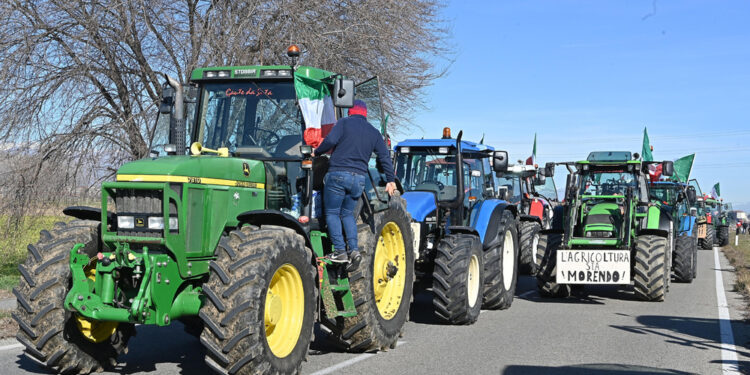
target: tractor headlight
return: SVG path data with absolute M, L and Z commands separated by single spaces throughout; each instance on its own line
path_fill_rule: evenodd
M 118 228 L 123 229 L 134 229 L 135 225 L 135 221 L 133 216 L 118 216 L 117 218 Z
M 177 217 L 169 217 L 169 221 L 168 222 L 170 231 L 171 230 L 178 230 L 179 228 L 179 222 Z
M 164 218 L 162 217 L 149 217 L 148 220 L 148 228 L 154 230 L 163 230 L 164 228 Z

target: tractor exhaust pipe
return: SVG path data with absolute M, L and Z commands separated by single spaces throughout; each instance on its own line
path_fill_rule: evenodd
M 169 143 L 176 146 L 176 155 L 185 155 L 186 151 L 186 135 L 184 111 L 184 96 L 183 87 L 181 83 L 175 79 L 167 75 L 165 75 L 169 85 L 175 90 L 173 116 L 170 117 L 169 139 Z

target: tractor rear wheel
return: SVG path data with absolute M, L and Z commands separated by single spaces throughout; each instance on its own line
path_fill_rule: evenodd
M 482 303 L 482 289 L 484 282 L 484 270 L 482 246 L 477 236 L 469 234 L 458 233 L 445 236 L 438 244 L 434 262 L 433 281 L 433 303 L 437 317 L 447 323 L 459 325 L 472 324 L 478 319 Z
M 513 301 L 517 283 L 518 263 L 517 228 L 515 219 L 512 213 L 508 211 L 503 211 L 497 241 L 491 248 L 484 251 L 484 275 L 483 298 L 483 309 L 506 309 L 510 307 Z
M 540 235 L 538 248 L 539 248 L 537 257 L 541 258 L 539 271 L 536 276 L 537 280 L 538 292 L 544 297 L 563 298 L 570 297 L 572 290 L 571 285 L 565 284 L 558 284 L 556 281 L 556 259 L 557 251 L 562 243 L 563 234 L 554 233 Z
M 370 226 L 362 226 L 359 232 L 358 243 L 362 257 L 359 267 L 349 275 L 349 281 L 357 312 L 357 316 L 338 318 L 333 334 L 350 352 L 361 352 L 373 350 L 385 350 L 395 347 L 406 321 L 411 302 L 414 280 L 414 257 L 412 233 L 410 225 L 411 219 L 405 208 L 406 204 L 403 198 L 396 196 L 391 198 L 388 209 L 374 214 L 375 233 L 371 232 Z
M 541 229 L 541 225 L 534 221 L 525 221 L 521 223 L 520 232 L 520 265 L 523 273 L 534 276 L 538 272 L 539 264 L 537 261 L 537 250 L 539 239 L 539 232 Z
M 729 227 L 727 226 L 719 226 L 716 234 L 718 246 L 722 247 L 728 245 L 729 241 Z
M 245 226 L 222 237 L 216 252 L 216 260 L 210 263 L 211 275 L 203 287 L 206 302 L 199 314 L 205 325 L 200 340 L 206 350 L 206 363 L 216 372 L 226 374 L 298 373 L 302 362 L 306 357 L 311 339 L 317 302 L 316 272 L 313 262 L 311 250 L 305 247 L 305 240 L 301 235 L 288 228 L 270 225 L 261 227 Z
M 663 271 L 666 267 L 667 255 L 667 239 L 656 235 L 643 235 L 637 237 L 635 247 L 636 252 L 635 257 L 635 265 L 633 273 L 634 287 L 635 294 L 639 299 L 647 301 L 663 301 L 665 297 L 667 285 L 667 278 L 669 274 Z
M 38 360 L 54 371 L 60 373 L 86 374 L 101 371 L 116 364 L 116 358 L 126 350 L 127 342 L 135 332 L 133 324 L 92 321 L 64 309 L 64 300 L 72 285 L 69 259 L 71 249 L 80 242 L 85 246 L 79 250 L 94 258 L 101 248 L 99 229 L 100 222 L 75 220 L 67 224 L 58 222 L 51 231 L 42 230 L 38 244 L 28 246 L 29 254 L 26 261 L 18 267 L 22 276 L 19 285 L 12 290 L 17 299 L 17 309 L 11 315 L 17 322 L 20 328 L 16 337 L 25 347 L 26 354 Z
M 704 238 L 700 239 L 699 240 L 699 244 L 702 249 L 707 250 L 711 250 L 713 246 L 715 234 L 715 232 L 714 228 L 712 224 L 703 224 L 707 226 L 706 230 L 706 234 Z
M 693 252 L 693 254 L 692 275 L 693 279 L 697 278 L 697 274 L 698 250 L 698 245 L 697 240 L 695 237 L 691 237 L 691 248 Z
M 673 269 L 676 281 L 684 282 L 688 283 L 692 282 L 694 275 L 695 257 L 695 249 L 693 245 L 694 242 L 692 237 L 686 236 L 679 236 L 676 238 L 675 245 L 673 263 Z

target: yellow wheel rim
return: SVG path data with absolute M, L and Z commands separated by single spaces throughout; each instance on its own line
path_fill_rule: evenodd
M 292 352 L 299 340 L 304 317 L 305 305 L 304 289 L 301 276 L 297 269 L 292 265 L 287 263 L 278 268 L 274 274 L 270 283 L 265 300 L 264 319 L 266 339 L 271 352 L 278 358 L 284 358 Z
M 115 333 L 119 323 L 117 322 L 91 320 L 81 316 L 77 315 L 75 317 L 76 324 L 80 332 L 85 339 L 94 343 L 100 343 L 110 338 Z M 96 262 L 94 259 L 90 265 L 84 268 L 85 273 L 90 280 L 95 281 L 96 279 Z
M 392 319 L 398 311 L 403 297 L 406 280 L 406 250 L 402 233 L 399 226 L 393 222 L 388 222 L 381 231 L 374 254 L 373 273 L 374 296 L 378 310 L 382 318 L 386 320 Z

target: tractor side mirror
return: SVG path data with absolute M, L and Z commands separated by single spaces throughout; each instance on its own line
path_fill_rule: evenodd
M 669 177 L 673 175 L 674 173 L 674 165 L 672 161 L 663 161 L 662 164 L 662 175 Z
M 353 107 L 354 99 L 354 81 L 347 79 L 339 78 L 334 81 L 333 96 L 333 102 L 336 107 L 345 108 L 349 108 Z
M 159 112 L 162 114 L 171 114 L 174 103 L 175 89 L 167 83 L 163 86 L 162 93 L 162 97 L 161 102 L 159 106 Z
M 694 189 L 690 188 L 688 188 L 686 193 L 689 202 L 693 202 L 696 201 L 697 197 L 696 191 Z
M 546 162 L 544 169 L 541 171 L 543 171 L 543 175 L 547 177 L 554 177 L 555 171 L 555 164 L 552 162 L 548 162 L 547 164 Z
M 539 174 L 537 174 L 534 180 L 534 185 L 539 186 L 544 185 L 546 181 L 547 176 L 545 174 L 541 173 Z
M 494 151 L 492 155 L 492 163 L 493 171 L 498 172 L 506 172 L 508 168 L 508 155 L 507 151 Z

